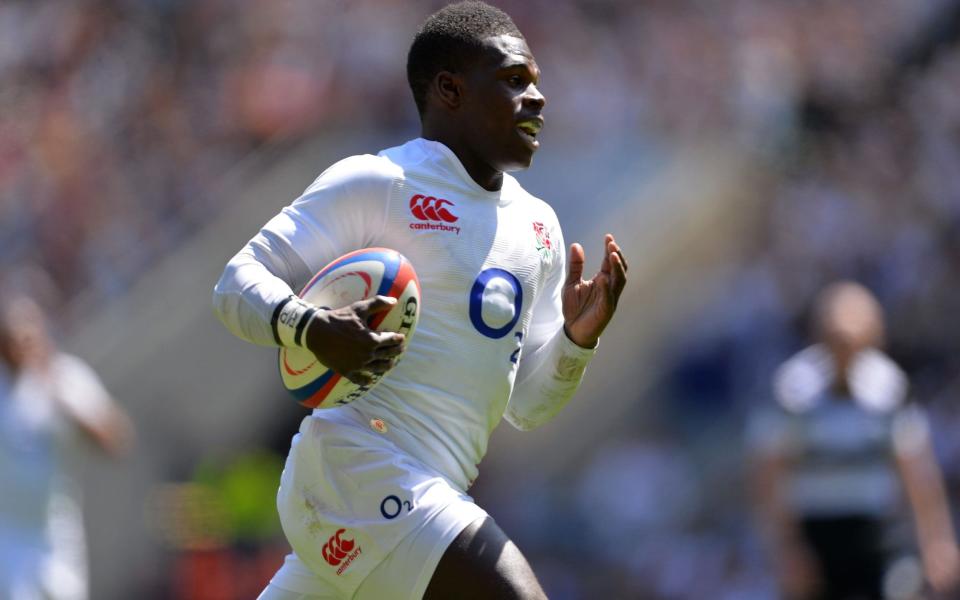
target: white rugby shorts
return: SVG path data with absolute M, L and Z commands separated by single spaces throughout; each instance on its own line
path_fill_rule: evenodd
M 358 412 L 347 409 L 330 409 L 304 419 L 292 443 L 278 491 L 278 510 L 285 535 L 294 550 L 261 596 L 261 600 L 306 598 L 371 599 L 421 599 L 445 548 L 471 523 L 488 515 L 464 493 L 454 488 L 449 481 L 416 459 L 405 454 L 376 429 L 383 423 L 366 423 Z

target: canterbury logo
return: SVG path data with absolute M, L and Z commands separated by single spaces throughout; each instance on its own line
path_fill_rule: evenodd
M 332 566 L 338 566 L 351 552 L 355 546 L 355 540 L 347 540 L 340 537 L 345 533 L 345 529 L 341 528 L 329 539 L 322 549 L 322 557 Z
M 452 202 L 448 200 L 431 196 L 425 196 L 421 194 L 416 194 L 410 200 L 410 209 L 412 214 L 418 219 L 422 221 L 431 221 L 451 223 L 458 221 L 459 217 L 451 213 L 445 206 L 455 206 Z

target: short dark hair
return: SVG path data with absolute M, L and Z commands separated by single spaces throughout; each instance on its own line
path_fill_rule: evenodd
M 409 50 L 407 64 L 407 77 L 419 114 L 423 116 L 426 106 L 427 91 L 434 77 L 441 71 L 461 72 L 467 68 L 479 57 L 483 41 L 487 38 L 506 34 L 522 38 L 521 33 L 509 15 L 497 8 L 481 1 L 470 0 L 448 5 L 429 16 L 420 27 Z

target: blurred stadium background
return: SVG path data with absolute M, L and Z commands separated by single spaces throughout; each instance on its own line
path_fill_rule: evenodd
M 473 493 L 530 556 L 553 598 L 774 599 L 769 565 L 752 524 L 745 492 L 743 425 L 751 410 L 768 400 L 770 370 L 804 343 L 807 303 L 822 285 L 839 277 L 854 277 L 876 291 L 890 315 L 889 350 L 911 375 L 915 397 L 933 414 L 935 442 L 955 507 L 960 491 L 960 364 L 960 3 L 949 0 L 503 0 L 539 59 L 547 102 L 543 149 L 520 181 L 556 207 L 568 241 L 581 240 L 595 262 L 602 232 L 613 231 L 630 257 L 632 280 L 577 401 L 553 423 L 531 434 L 498 428 Z M 6 0 L 0 4 L 0 275 L 5 285 L 30 285 L 52 311 L 63 346 L 91 361 L 136 422 L 140 438 L 133 455 L 120 463 L 82 461 L 94 598 L 252 599 L 285 553 L 272 499 L 282 458 L 303 411 L 279 390 L 272 351 L 233 340 L 210 313 L 210 291 L 226 260 L 272 215 L 333 161 L 350 154 L 375 151 L 415 136 L 419 128 L 404 76 L 405 51 L 419 21 L 442 2 L 379 0 Z

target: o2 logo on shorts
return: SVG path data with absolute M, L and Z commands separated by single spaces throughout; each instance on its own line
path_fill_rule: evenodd
M 393 519 L 400 515 L 405 507 L 408 513 L 414 508 L 413 504 L 407 500 L 401 500 L 397 495 L 389 495 L 383 499 L 380 505 L 380 511 L 383 517 L 389 520 Z
M 508 271 L 498 268 L 489 268 L 482 271 L 476 279 L 470 292 L 469 307 L 469 315 L 472 324 L 481 334 L 492 339 L 499 339 L 509 334 L 520 318 L 523 298 L 523 289 L 517 277 Z

